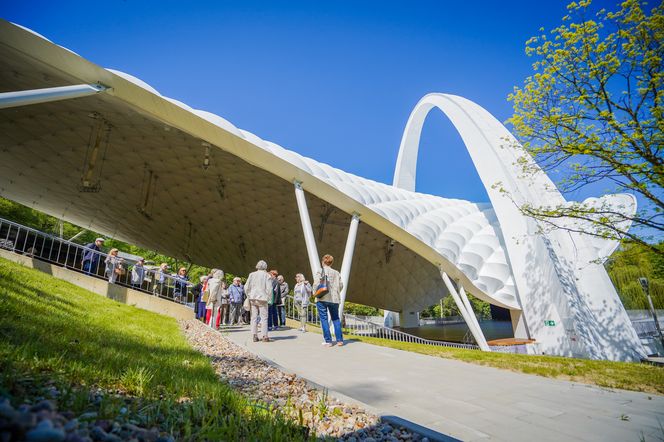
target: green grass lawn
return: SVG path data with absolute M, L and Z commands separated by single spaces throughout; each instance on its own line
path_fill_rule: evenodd
M 664 394 L 664 368 L 648 364 L 591 360 L 551 356 L 520 355 L 495 353 L 445 347 L 436 347 L 427 345 L 392 341 L 378 338 L 351 336 L 363 342 L 434 356 L 459 360 L 471 363 L 547 377 L 569 380 L 606 387 L 660 394 Z
M 0 396 L 9 397 L 15 405 L 36 400 L 45 395 L 49 387 L 56 387 L 60 392 L 57 401 L 59 408 L 77 413 L 95 411 L 100 418 L 115 419 L 122 414 L 147 428 L 155 426 L 179 439 L 246 440 L 296 440 L 305 438 L 302 428 L 287 422 L 279 415 L 259 404 L 251 403 L 219 380 L 207 358 L 189 347 L 174 319 L 118 303 L 37 271 L 0 258 Z
M 664 394 L 664 368 L 642 363 L 634 363 L 602 361 L 550 356 L 539 356 L 496 353 L 446 347 L 441 347 L 348 334 L 344 334 L 344 338 L 381 346 L 433 356 L 460 360 L 466 362 L 519 372 L 554 378 L 569 380 L 606 387 L 660 394 Z M 308 324 L 308 330 L 320 333 L 320 328 Z M 299 323 L 292 321 L 290 325 L 299 327 Z

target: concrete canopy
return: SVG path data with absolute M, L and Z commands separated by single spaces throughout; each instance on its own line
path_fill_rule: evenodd
M 358 213 L 361 217 L 347 300 L 396 311 L 417 311 L 434 303 L 447 293 L 440 280 L 440 266 L 474 295 L 502 307 L 518 309 L 511 273 L 501 245 L 500 232 L 491 206 L 411 192 L 361 178 L 304 157 L 237 128 L 219 116 L 194 109 L 161 95 L 147 84 L 124 73 L 101 68 L 27 30 L 5 22 L 0 23 L 2 69 L 0 73 L 1 91 L 16 91 L 85 83 L 108 86 L 107 92 L 84 98 L 0 110 L 2 161 L 0 165 L 0 194 L 55 216 L 124 241 L 207 266 L 215 266 L 237 274 L 249 273 L 258 259 L 263 259 L 290 279 L 299 271 L 311 277 L 293 189 L 293 180 L 301 181 L 307 193 L 309 210 L 320 253 L 331 253 L 340 262 L 351 213 Z M 103 144 L 94 171 L 99 183 L 98 191 L 83 191 L 81 185 L 90 143 L 101 123 L 109 144 Z M 208 151 L 209 167 L 202 168 Z

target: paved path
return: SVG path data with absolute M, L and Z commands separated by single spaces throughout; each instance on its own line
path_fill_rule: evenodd
M 258 355 L 308 380 L 367 405 L 379 414 L 399 417 L 461 440 L 550 441 L 556 440 L 631 441 L 664 439 L 664 397 L 640 393 L 613 390 L 512 372 L 356 342 L 349 342 L 345 347 L 321 347 L 321 335 L 312 332 L 303 334 L 291 329 L 270 333 L 275 340 L 271 343 L 253 343 L 247 328 L 223 332 L 229 338 Z

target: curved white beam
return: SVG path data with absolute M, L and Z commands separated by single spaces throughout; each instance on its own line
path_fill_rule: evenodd
M 393 182 L 394 187 L 415 191 L 417 157 L 421 133 L 425 118 L 433 108 L 440 109 L 451 121 L 461 136 L 490 199 L 500 227 L 510 266 L 527 329 L 542 351 L 573 356 L 627 360 L 636 360 L 644 355 L 644 350 L 605 270 L 597 261 L 599 251 L 605 253 L 613 247 L 599 244 L 587 235 L 561 230 L 544 233 L 536 220 L 523 215 L 519 209 L 520 204 L 528 203 L 537 206 L 556 206 L 568 203 L 554 184 L 506 128 L 481 106 L 461 97 L 437 93 L 424 96 L 411 113 L 402 139 Z M 529 172 L 524 174 L 524 166 Z

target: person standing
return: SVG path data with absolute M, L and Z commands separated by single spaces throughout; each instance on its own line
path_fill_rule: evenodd
M 242 306 L 244 299 L 244 289 L 241 283 L 241 279 L 238 277 L 233 278 L 233 284 L 229 288 L 229 296 L 231 305 L 230 310 L 230 317 L 229 321 L 230 325 L 234 325 L 239 324 L 240 316 L 242 310 Z
M 211 311 L 208 325 L 214 329 L 218 328 L 218 319 L 219 309 L 221 302 L 221 295 L 223 290 L 224 280 L 224 271 L 217 269 L 212 272 L 212 277 L 208 279 L 207 284 L 208 298 L 206 307 Z
M 328 347 L 332 346 L 332 342 L 328 317 L 328 313 L 334 328 L 337 346 L 343 346 L 343 339 L 338 311 L 340 300 L 340 292 L 343 288 L 343 284 L 339 272 L 331 267 L 334 260 L 333 256 L 327 254 L 321 259 L 322 269 L 316 273 L 314 280 L 314 293 L 319 287 L 322 280 L 327 280 L 328 292 L 322 296 L 317 297 L 316 304 L 325 341 L 323 344 Z
M 250 302 L 251 310 L 251 329 L 254 343 L 259 340 L 257 332 L 258 319 L 260 316 L 261 338 L 263 342 L 270 342 L 268 335 L 268 302 L 273 295 L 273 291 L 271 278 L 267 271 L 267 263 L 261 259 L 256 265 L 256 271 L 250 273 L 244 287 L 246 295 Z
M 302 332 L 306 332 L 307 310 L 309 304 L 309 300 L 312 294 L 312 288 L 310 283 L 306 281 L 303 274 L 298 273 L 295 278 L 296 282 L 294 289 L 294 302 L 298 312 L 301 326 L 298 330 Z
M 98 265 L 100 257 L 100 250 L 103 245 L 105 240 L 102 238 L 96 238 L 95 242 L 84 245 L 85 251 L 83 255 L 82 262 L 82 269 L 85 273 L 90 274 L 97 274 L 98 270 Z
M 229 320 L 228 315 L 229 317 L 230 304 L 228 287 L 225 281 L 222 281 L 222 285 L 220 293 L 220 312 L 219 316 L 217 320 L 217 327 L 221 324 L 228 325 Z
M 167 263 L 162 263 L 159 268 L 154 274 L 153 293 L 155 296 L 159 296 L 163 295 L 164 284 L 165 284 L 168 273 L 169 267 Z
M 208 276 L 201 276 L 199 279 L 199 283 L 192 287 L 192 292 L 194 299 L 194 304 L 196 319 L 205 321 L 206 304 L 203 300 L 203 288 L 207 280 Z
M 188 282 L 187 269 L 184 267 L 180 267 L 178 272 L 174 279 L 174 300 L 178 302 L 185 302 L 186 304 L 187 296 Z
M 133 289 L 139 290 L 141 289 L 144 279 L 145 274 L 144 259 L 140 258 L 133 267 L 131 273 L 131 284 Z
M 105 275 L 108 279 L 109 283 L 115 283 L 119 270 L 120 263 L 120 259 L 118 256 L 119 251 L 116 247 L 110 250 L 108 255 L 105 260 Z
M 277 306 L 277 310 L 279 322 L 279 326 L 285 327 L 286 323 L 285 304 L 286 300 L 289 295 L 289 285 L 285 281 L 283 275 L 280 275 L 276 278 L 279 284 L 280 294 L 280 302 Z
M 271 279 L 272 291 L 272 295 L 268 304 L 268 330 L 275 330 L 279 327 L 278 310 L 277 306 L 281 301 L 281 297 L 279 284 L 277 280 L 278 270 L 270 270 L 269 274 Z

